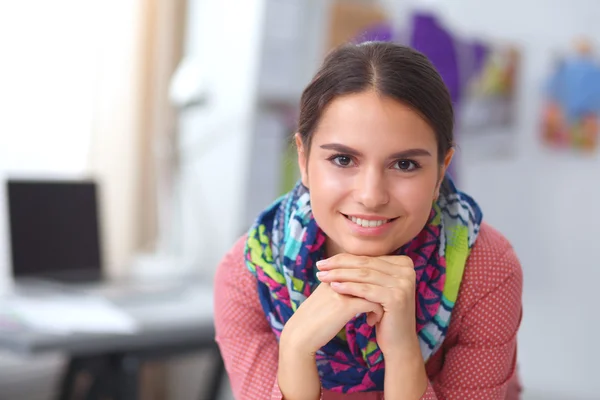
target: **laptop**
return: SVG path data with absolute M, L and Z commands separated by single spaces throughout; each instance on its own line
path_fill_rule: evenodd
M 39 278 L 61 282 L 98 282 L 103 279 L 102 272 L 101 239 L 99 221 L 97 184 L 91 180 L 40 180 L 8 179 L 7 184 L 7 196 L 10 246 L 13 276 L 18 280 L 24 278 Z

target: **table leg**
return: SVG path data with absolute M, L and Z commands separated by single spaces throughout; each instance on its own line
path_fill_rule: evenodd
M 102 362 L 98 364 L 96 369 L 91 372 L 92 378 L 92 382 L 87 391 L 85 396 L 85 400 L 94 400 L 109 399 L 113 398 L 116 391 L 116 381 L 117 376 L 113 367 L 110 362 L 110 360 L 102 359 Z
M 66 370 L 61 380 L 58 395 L 58 400 L 71 400 L 73 396 L 74 388 L 77 375 L 82 368 L 83 363 L 81 359 L 75 357 L 69 359 Z
M 71 357 L 68 363 L 67 368 L 61 380 L 57 400 L 70 400 L 84 396 L 89 400 L 96 400 L 100 398 L 103 392 L 107 390 L 107 384 L 112 380 L 108 375 L 112 369 L 106 356 L 89 356 L 85 357 Z M 78 378 L 83 374 L 88 375 L 88 385 L 78 385 Z
M 215 361 L 213 371 L 209 379 L 207 391 L 205 392 L 207 396 L 205 398 L 203 395 L 202 399 L 215 400 L 219 400 L 220 396 L 222 393 L 222 389 L 226 372 L 222 358 L 219 349 L 215 348 L 212 352 L 214 355 L 214 359 Z
M 141 361 L 138 357 L 126 355 L 117 357 L 117 372 L 118 370 L 117 379 L 116 400 L 137 400 L 139 396 L 139 381 L 141 365 Z

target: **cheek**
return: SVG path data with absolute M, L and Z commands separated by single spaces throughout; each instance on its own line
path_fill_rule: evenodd
M 349 189 L 351 186 L 348 182 L 348 178 L 338 170 L 329 166 L 309 162 L 308 168 L 309 178 L 309 189 L 313 215 L 321 228 L 326 229 L 332 229 L 336 216 L 341 204 L 345 204 L 350 193 Z
M 407 213 L 415 215 L 424 214 L 428 215 L 433 202 L 436 185 L 436 181 L 434 177 L 422 176 L 406 179 L 394 186 L 393 197 L 402 207 Z
M 313 162 L 309 162 L 308 169 L 308 173 L 310 188 L 311 192 L 320 197 L 326 196 L 331 197 L 337 197 L 344 192 L 344 188 L 348 188 L 348 179 L 347 174 L 343 174 L 337 169 L 328 165 L 324 165 L 318 160 Z

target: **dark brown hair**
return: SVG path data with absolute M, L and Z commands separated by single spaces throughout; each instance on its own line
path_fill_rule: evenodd
M 441 77 L 429 60 L 421 53 L 408 47 L 385 42 L 368 42 L 360 44 L 347 44 L 337 48 L 328 54 L 318 72 L 302 94 L 301 101 L 298 131 L 306 151 L 310 152 L 312 138 L 323 113 L 329 103 L 339 96 L 372 90 L 401 102 L 420 114 L 429 124 L 435 132 L 438 146 L 438 158 L 441 164 L 447 152 L 453 145 L 453 131 L 454 119 L 452 103 L 449 93 Z

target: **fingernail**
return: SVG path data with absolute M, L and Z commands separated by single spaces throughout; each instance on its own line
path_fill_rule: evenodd
M 319 267 L 320 267 L 326 264 L 327 262 L 327 260 L 325 259 L 321 260 L 320 260 L 316 262 L 316 266 Z
M 338 282 L 332 282 L 331 281 L 330 286 L 335 287 L 341 286 L 340 285 L 340 283 Z
M 326 276 L 328 272 L 326 271 L 320 271 L 316 273 L 317 277 L 320 279 L 325 276 Z

